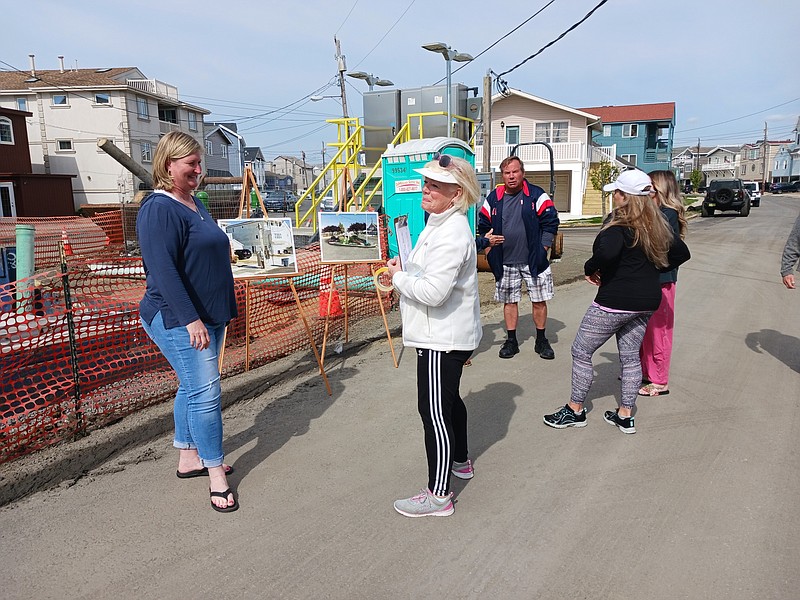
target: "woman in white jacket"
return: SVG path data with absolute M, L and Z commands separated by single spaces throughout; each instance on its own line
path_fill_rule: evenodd
M 430 516 L 448 516 L 454 512 L 450 482 L 451 473 L 462 479 L 472 479 L 473 471 L 467 448 L 467 411 L 458 390 L 464 364 L 481 341 L 481 331 L 475 243 L 466 215 L 468 208 L 477 202 L 480 188 L 473 167 L 465 160 L 444 154 L 437 156 L 423 168 L 415 170 L 423 176 L 422 207 L 429 215 L 427 222 L 408 258 L 408 264 L 401 266 L 397 257 L 387 262 L 395 289 L 399 291 L 404 346 L 417 348 L 417 374 L 418 408 L 423 424 L 428 467 L 428 486 L 413 497 L 396 501 L 393 506 L 400 514 L 411 517 Z

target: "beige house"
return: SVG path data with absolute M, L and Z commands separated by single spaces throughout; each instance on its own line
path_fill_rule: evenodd
M 38 70 L 32 56 L 30 71 L 0 71 L 0 107 L 26 111 L 33 114 L 26 119 L 33 173 L 77 175 L 73 182 L 74 202 L 76 210 L 83 204 L 117 204 L 132 200 L 141 182 L 117 162 L 97 147 L 100 138 L 107 138 L 151 173 L 155 145 L 163 134 L 175 130 L 185 131 L 204 146 L 203 117 L 211 111 L 180 101 L 176 86 L 147 77 L 135 67 L 85 69 L 66 69 L 60 57 L 59 69 Z
M 772 171 L 775 157 L 782 146 L 791 143 L 791 140 L 779 141 L 769 141 L 765 144 L 763 140 L 752 144 L 746 144 L 741 147 L 740 156 L 740 161 L 736 176 L 744 180 L 772 183 L 773 179 Z
M 492 97 L 491 120 L 491 169 L 496 173 L 497 183 L 502 182 L 497 171 L 502 160 L 509 156 L 514 145 L 532 142 L 546 142 L 552 147 L 556 186 L 554 202 L 563 220 L 600 214 L 599 193 L 595 194 L 589 182 L 590 165 L 604 160 L 616 163 L 616 151 L 614 147 L 602 148 L 591 145 L 592 130 L 601 130 L 600 117 L 511 88 L 507 95 L 499 94 Z M 523 160 L 527 178 L 549 192 L 550 182 L 550 155 L 545 145 L 521 145 L 516 153 Z M 476 165 L 482 164 L 485 145 L 477 145 L 476 150 Z M 591 192 L 587 195 L 587 186 Z

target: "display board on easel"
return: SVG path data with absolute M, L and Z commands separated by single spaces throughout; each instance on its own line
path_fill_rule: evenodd
M 291 290 L 300 317 L 303 323 L 328 394 L 333 395 L 320 355 L 294 283 L 294 277 L 299 275 L 292 223 L 290 218 L 271 219 L 267 218 L 250 218 L 250 203 L 245 201 L 254 189 L 264 215 L 268 215 L 252 172 L 247 165 L 244 172 L 238 219 L 218 220 L 218 224 L 231 240 L 231 267 L 235 279 L 245 282 L 245 342 L 246 370 L 249 370 L 250 316 L 251 311 L 250 302 L 251 282 L 268 279 L 283 278 Z M 224 353 L 224 341 L 223 351 L 220 355 L 219 360 L 221 370 Z

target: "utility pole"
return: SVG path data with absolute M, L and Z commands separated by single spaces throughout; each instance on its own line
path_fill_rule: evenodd
M 346 98 L 346 93 L 344 76 L 347 69 L 346 64 L 346 57 L 342 55 L 338 38 L 334 35 L 334 40 L 336 48 L 336 54 L 335 58 L 337 59 L 338 67 L 340 91 L 342 107 L 343 117 L 348 119 L 348 112 Z
M 762 188 L 766 188 L 767 182 L 767 169 L 769 148 L 768 141 L 768 134 L 767 123 L 765 120 L 764 135 L 763 147 L 762 168 Z
M 483 142 L 482 171 L 486 173 L 491 173 L 491 152 L 492 148 L 491 129 L 491 107 L 492 103 L 491 96 L 492 85 L 491 72 L 489 69 L 484 77 L 483 84 L 482 129 L 483 127 Z

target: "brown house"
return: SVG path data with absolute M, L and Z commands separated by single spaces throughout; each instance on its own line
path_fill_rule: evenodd
M 25 117 L 32 117 L 32 113 L 0 107 L 0 217 L 40 217 L 74 215 L 72 179 L 76 175 L 49 175 L 32 173 L 32 168 Z

